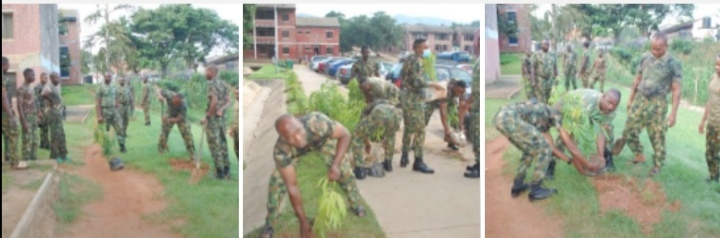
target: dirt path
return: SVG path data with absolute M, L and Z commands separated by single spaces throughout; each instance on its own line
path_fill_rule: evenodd
M 512 238 L 519 237 L 552 238 L 563 237 L 562 220 L 551 217 L 543 211 L 542 202 L 534 203 L 529 202 L 526 194 L 514 200 L 510 195 L 510 189 L 512 186 L 513 178 L 509 176 L 503 176 L 502 171 L 505 164 L 502 158 L 505 151 L 511 144 L 504 138 L 500 138 L 486 143 L 486 148 L 485 157 L 487 169 L 486 174 L 486 232 L 486 237 L 503 237 Z
M 145 220 L 146 216 L 163 211 L 167 203 L 161 199 L 163 187 L 153 176 L 130 170 L 112 173 L 109 170 L 107 162 L 101 155 L 101 151 L 99 145 L 94 145 L 85 152 L 85 166 L 76 173 L 81 176 L 92 180 L 100 185 L 103 189 L 103 200 L 87 205 L 84 209 L 84 213 L 80 220 L 70 228 L 68 232 L 59 237 L 77 238 L 114 237 L 139 237 L 174 238 L 180 236 L 170 231 L 169 225 L 154 224 L 149 221 Z

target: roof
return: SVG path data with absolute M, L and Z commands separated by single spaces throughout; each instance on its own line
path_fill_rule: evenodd
M 235 61 L 239 61 L 239 54 L 231 54 L 233 55 L 229 55 L 221 57 L 208 60 L 209 61 L 208 64 L 223 64 L 229 62 Z
M 479 30 L 479 27 L 461 27 L 457 28 L 461 33 L 466 34 L 475 34 L 475 32 Z
M 454 33 L 453 29 L 449 27 L 434 26 L 419 24 L 417 25 L 406 25 L 404 26 L 406 30 L 406 31 L 411 32 L 434 33 Z
M 257 8 L 274 8 L 277 6 L 278 9 L 296 9 L 296 5 L 294 4 L 256 4 Z
M 340 27 L 339 23 L 338 18 L 330 18 L 310 17 L 297 17 L 296 20 L 296 26 L 301 27 Z
M 697 20 L 693 20 L 695 21 L 692 21 L 677 25 L 673 26 L 661 30 L 659 31 L 665 34 L 670 34 L 684 30 L 692 29 L 692 28 L 694 24 Z

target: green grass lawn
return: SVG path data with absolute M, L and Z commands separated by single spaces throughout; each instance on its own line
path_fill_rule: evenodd
M 501 74 L 504 75 L 521 75 L 522 73 L 522 60 L 523 54 L 501 54 L 501 58 L 503 58 L 502 62 L 504 61 L 505 63 L 501 65 Z
M 67 106 L 90 105 L 95 105 L 95 96 L 94 91 L 97 85 L 87 84 L 82 85 L 70 85 L 62 86 L 61 92 L 63 100 L 63 103 Z
M 246 78 L 248 79 L 255 80 L 278 79 L 285 79 L 289 77 L 292 71 L 285 68 L 281 68 L 277 69 L 275 65 L 270 64 L 264 66 L 259 70 L 253 73 Z M 297 65 L 296 67 L 304 67 L 301 65 Z
M 560 193 L 548 201 L 537 204 L 546 208 L 549 214 L 559 215 L 564 221 L 564 229 L 566 237 L 717 237 L 720 233 L 720 212 L 720 195 L 715 191 L 719 187 L 712 187 L 703 180 L 708 176 L 707 167 L 704 157 L 705 147 L 705 138 L 696 131 L 701 118 L 701 113 L 681 109 L 676 127 L 669 129 L 667 136 L 667 160 L 663 172 L 654 180 L 662 185 L 669 203 L 679 201 L 683 204 L 679 212 L 664 212 L 662 221 L 654 226 L 654 234 L 643 234 L 642 227 L 635 221 L 620 211 L 604 213 L 600 211 L 596 191 L 591 182 L 593 178 L 583 177 L 572 167 L 559 162 L 555 181 L 546 182 L 545 186 L 559 189 Z M 651 162 L 641 165 L 633 165 L 625 163 L 634 157 L 627 148 L 621 155 L 615 158 L 617 170 L 614 175 L 644 179 L 651 167 Z M 627 115 L 625 105 L 629 91 L 623 89 L 623 101 L 619 108 L 617 117 L 614 121 L 616 137 L 621 135 Z M 505 174 L 513 176 L 518 165 L 520 153 L 512 147 L 505 154 L 507 165 L 504 169 Z M 652 151 L 646 132 L 640 134 L 645 149 L 645 154 L 650 160 Z M 499 101 L 489 102 L 487 109 L 502 103 Z

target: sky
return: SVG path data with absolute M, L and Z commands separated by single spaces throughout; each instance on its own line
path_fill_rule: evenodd
M 84 41 L 89 36 L 95 33 L 99 28 L 99 24 L 92 25 L 85 23 L 84 18 L 97 10 L 97 4 L 58 4 L 58 8 L 63 9 L 75 9 L 79 11 L 79 22 L 81 22 L 81 39 Z M 233 22 L 240 27 L 242 24 L 242 14 L 238 14 L 238 7 L 227 7 L 231 5 L 225 4 L 193 4 L 194 7 L 199 8 L 205 8 L 213 10 L 218 14 L 220 18 Z M 153 9 L 158 8 L 161 4 L 137 4 L 132 6 L 141 7 L 147 9 Z M 116 19 L 122 16 L 130 16 L 130 13 L 120 11 L 114 14 L 110 14 L 112 19 Z M 220 55 L 223 51 L 213 51 L 210 55 L 211 57 Z M 94 54 L 98 49 L 93 49 Z M 111 4 L 111 8 L 116 5 Z M 237 4 L 233 5 L 237 6 Z
M 385 11 L 389 16 L 404 15 L 418 17 L 431 17 L 449 20 L 460 23 L 470 23 L 481 19 L 482 9 L 476 4 L 445 4 L 441 5 L 435 4 L 414 4 L 410 5 L 406 4 L 297 4 L 297 14 L 308 14 L 319 17 L 325 16 L 329 12 L 334 10 L 345 14 L 348 18 L 360 15 L 366 15 L 370 16 L 376 12 L 381 11 Z M 453 11 L 438 11 L 439 7 L 443 9 L 456 9 Z
M 695 4 L 695 10 L 693 14 L 694 19 L 701 18 L 707 16 L 718 15 L 720 11 L 720 4 Z M 536 16 L 543 16 L 545 12 L 551 10 L 551 4 L 541 4 L 535 13 Z M 671 17 L 667 17 L 661 24 L 661 28 L 662 26 L 673 25 L 679 20 L 673 16 Z

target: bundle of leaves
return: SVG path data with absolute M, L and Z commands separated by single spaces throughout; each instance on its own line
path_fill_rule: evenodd
M 583 154 L 593 154 L 596 150 L 594 142 L 596 137 L 596 133 L 601 133 L 598 125 L 591 125 L 588 117 L 584 112 L 583 98 L 578 95 L 565 95 L 563 99 L 561 111 L 563 118 L 562 127 L 569 132 Z
M 288 112 L 296 116 L 307 114 L 309 111 L 308 99 L 300 82 L 297 78 L 297 76 L 294 72 L 286 81 L 286 89 L 285 91 L 287 95 Z
M 105 125 L 101 124 L 96 124 L 95 128 L 94 135 L 95 142 L 99 144 L 101 147 L 101 149 L 103 156 L 108 157 L 112 155 L 115 144 L 114 141 L 115 141 L 114 137 L 107 133 L 103 126 Z
M 435 69 L 436 61 L 436 57 L 433 53 L 431 56 L 423 59 L 423 65 L 425 73 L 426 81 L 432 82 L 436 82 L 437 80 L 437 74 Z
M 322 85 L 321 89 L 312 93 L 309 99 L 309 107 L 310 111 L 320 112 L 345 126 L 348 130 L 353 131 L 359 121 L 362 111 L 364 107 L 364 103 L 350 100 L 341 93 L 337 85 L 331 82 L 329 82 Z
M 360 87 L 358 80 L 352 80 L 348 83 L 347 87 L 349 92 L 349 97 L 350 101 L 361 103 L 365 103 L 365 97 Z
M 313 232 L 323 238 L 325 238 L 329 231 L 335 231 L 340 228 L 347 213 L 347 208 L 343 196 L 336 191 L 338 186 L 336 182 L 329 182 L 327 178 L 321 178 L 318 184 L 318 188 L 320 188 L 322 192 L 319 200 L 318 215 L 313 226 Z

